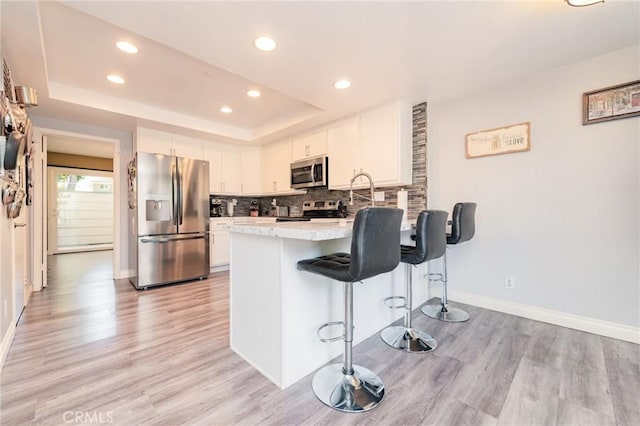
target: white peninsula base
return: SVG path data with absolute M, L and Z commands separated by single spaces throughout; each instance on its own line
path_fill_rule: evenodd
M 230 226 L 231 236 L 230 299 L 230 345 L 233 350 L 279 387 L 284 389 L 343 352 L 343 342 L 321 343 L 316 333 L 319 326 L 330 321 L 344 320 L 343 284 L 315 274 L 298 271 L 295 266 L 299 260 L 336 252 L 350 252 L 351 222 L 347 227 L 324 223 L 298 223 L 243 225 Z M 374 334 L 403 315 L 403 310 L 391 310 L 382 302 L 387 296 L 404 294 L 404 269 L 401 265 L 393 271 L 354 285 L 354 345 Z M 426 271 L 426 265 L 414 269 L 414 308 L 427 300 L 427 285 L 423 276 Z M 325 330 L 339 335 L 344 331 L 338 326 Z

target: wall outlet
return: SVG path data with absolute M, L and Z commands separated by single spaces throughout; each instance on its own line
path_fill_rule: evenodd
M 385 199 L 385 192 L 383 191 L 375 191 L 374 194 L 374 200 L 377 201 L 384 201 Z
M 508 277 L 508 276 L 504 278 L 505 288 L 509 289 L 513 289 L 515 285 L 515 279 L 512 277 Z
M 8 314 L 8 303 L 7 299 L 5 299 L 3 305 L 4 318 L 7 318 Z

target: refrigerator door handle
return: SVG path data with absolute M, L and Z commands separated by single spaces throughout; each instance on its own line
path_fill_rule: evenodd
M 183 187 L 182 174 L 179 165 L 180 164 L 177 157 L 176 160 L 177 179 L 178 195 L 178 225 L 183 225 L 183 192 L 184 188 Z
M 179 208 L 178 204 L 176 172 L 177 164 L 174 162 L 171 169 L 171 188 L 172 192 L 173 212 L 173 224 L 176 225 L 178 224 L 178 212 Z
M 175 241 L 189 240 L 193 240 L 205 238 L 206 234 L 205 232 L 200 234 L 192 235 L 181 237 L 156 237 L 142 238 L 139 240 L 143 243 L 158 243 L 160 244 Z

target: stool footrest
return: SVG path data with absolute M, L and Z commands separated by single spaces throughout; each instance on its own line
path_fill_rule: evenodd
M 344 327 L 344 322 L 342 321 L 332 321 L 324 324 L 320 326 L 317 330 L 317 334 L 319 338 L 319 340 L 326 343 L 331 342 L 339 341 L 340 340 L 344 340 L 345 336 Z M 325 328 L 333 326 L 338 326 L 336 325 L 341 325 L 343 328 L 343 334 L 339 336 L 327 338 L 323 338 L 321 335 L 321 331 Z
M 427 273 L 425 277 L 427 278 L 429 282 L 443 282 L 444 280 L 443 274 L 441 273 Z
M 407 309 L 406 301 L 406 297 L 402 296 L 391 296 L 384 299 L 384 302 L 387 307 L 391 309 Z M 401 305 L 395 305 L 391 303 L 394 300 L 400 300 L 404 303 Z

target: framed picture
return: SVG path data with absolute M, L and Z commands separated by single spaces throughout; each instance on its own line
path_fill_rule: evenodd
M 503 127 L 466 134 L 466 158 L 472 158 L 526 151 L 530 151 L 530 122 L 524 122 Z
M 583 93 L 583 125 L 618 119 L 631 117 L 640 115 L 640 80 L 636 80 L 631 82 Z

